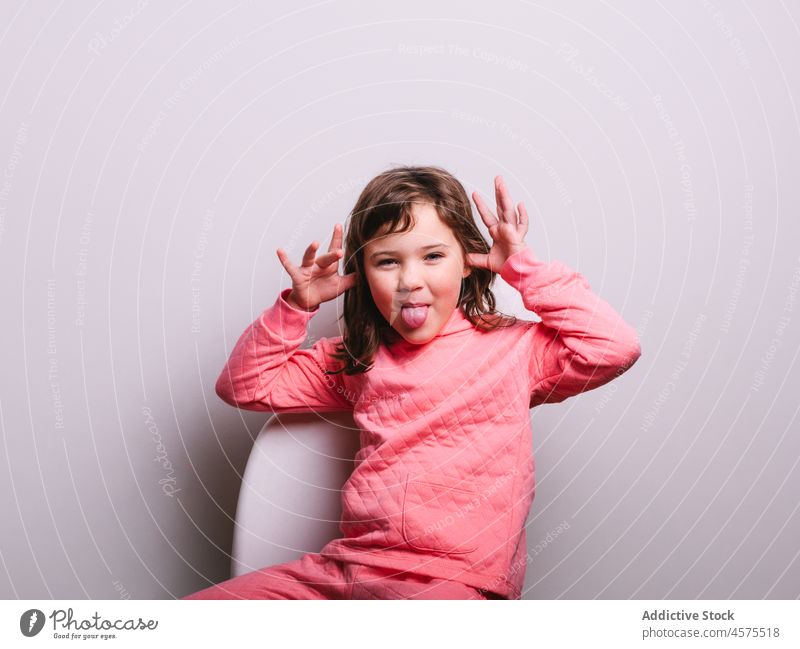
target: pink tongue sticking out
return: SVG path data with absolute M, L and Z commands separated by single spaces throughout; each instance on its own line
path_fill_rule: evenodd
M 429 307 L 427 306 L 407 307 L 401 308 L 401 317 L 403 321 L 408 327 L 417 328 L 421 326 L 425 321 Z

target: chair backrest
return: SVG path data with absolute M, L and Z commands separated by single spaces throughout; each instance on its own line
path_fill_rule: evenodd
M 360 433 L 349 412 L 273 415 L 265 424 L 258 436 L 248 459 L 238 500 L 233 541 L 231 572 L 234 577 L 265 567 L 294 560 L 309 552 L 318 552 L 329 541 L 340 536 L 339 523 L 341 515 L 341 488 L 352 472 L 354 458 L 360 446 Z

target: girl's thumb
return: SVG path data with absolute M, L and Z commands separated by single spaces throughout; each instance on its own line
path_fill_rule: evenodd
M 340 287 L 341 293 L 354 287 L 356 283 L 356 273 L 354 272 L 341 277 L 340 282 Z

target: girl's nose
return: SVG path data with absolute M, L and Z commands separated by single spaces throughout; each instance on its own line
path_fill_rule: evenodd
M 421 273 L 412 265 L 403 268 L 400 273 L 399 278 L 399 289 L 403 291 L 410 291 L 421 287 Z

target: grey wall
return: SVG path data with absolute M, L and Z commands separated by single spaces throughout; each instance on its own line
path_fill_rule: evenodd
M 265 414 L 239 412 L 217 399 L 213 384 L 239 332 L 288 285 L 274 252 L 281 245 L 297 257 L 312 238 L 325 241 L 369 178 L 395 163 L 440 164 L 486 196 L 499 172 L 532 215 L 528 243 L 541 257 L 571 264 L 639 330 L 644 356 L 630 373 L 602 389 L 533 411 L 538 487 L 529 522 L 528 598 L 796 598 L 800 581 L 798 491 L 798 214 L 800 10 L 784 3 L 590 2 L 394 3 L 318 2 L 160 5 L 132 0 L 84 6 L 28 1 L 9 8 L 0 35 L 0 261 L 3 277 L 0 478 L 0 595 L 7 598 L 176 598 L 228 576 L 232 523 L 242 469 Z M 326 304 L 310 330 L 314 337 L 336 333 L 336 304 Z M 516 309 L 515 296 L 501 290 L 505 306 Z

